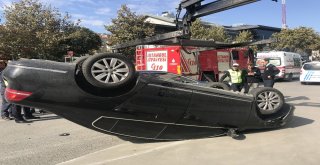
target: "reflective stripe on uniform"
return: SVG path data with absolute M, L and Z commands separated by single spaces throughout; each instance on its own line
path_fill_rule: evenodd
M 230 74 L 232 84 L 233 83 L 242 83 L 242 79 L 241 74 L 242 76 L 242 71 L 241 70 L 237 71 L 235 71 L 231 69 L 228 70 Z

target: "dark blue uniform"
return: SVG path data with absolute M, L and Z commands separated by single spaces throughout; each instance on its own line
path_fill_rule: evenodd
M 262 77 L 264 83 L 264 87 L 273 87 L 274 85 L 275 80 L 274 80 L 276 75 L 281 71 L 278 68 L 272 64 L 270 64 L 268 63 L 265 68 Z

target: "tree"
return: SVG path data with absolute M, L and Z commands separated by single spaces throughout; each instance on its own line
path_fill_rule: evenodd
M 75 23 L 70 20 L 71 16 L 67 13 L 63 15 L 56 9 L 49 6 L 44 6 L 37 0 L 23 0 L 14 3 L 10 6 L 6 6 L 4 11 L 5 23 L 0 29 L 0 51 L 11 58 L 35 58 L 55 60 L 62 60 L 62 58 L 67 52 L 68 48 L 72 48 L 77 53 L 83 54 L 87 53 L 93 49 L 97 49 L 101 44 L 101 40 L 98 39 L 98 36 L 88 29 L 78 27 L 79 21 Z
M 249 42 L 253 40 L 253 35 L 250 31 L 244 30 L 246 31 L 242 31 L 236 36 L 235 41 L 236 43 Z
M 226 32 L 222 26 L 204 26 L 199 18 L 192 23 L 191 30 L 191 38 L 194 39 L 209 40 L 213 40 L 223 42 L 228 42 L 229 40 L 229 38 Z
M 99 49 L 102 43 L 102 41 L 99 35 L 90 30 L 90 29 L 82 27 L 76 27 L 70 32 L 64 40 L 64 44 L 67 45 L 69 51 L 70 50 L 71 50 L 75 52 L 75 54 L 82 55 L 88 53 L 92 54 L 92 51 L 95 50 Z
M 137 15 L 129 9 L 126 5 L 122 5 L 120 9 L 118 10 L 117 14 L 118 14 L 117 18 L 113 19 L 112 20 L 112 24 L 108 26 L 105 26 L 106 30 L 107 30 L 112 33 L 111 34 L 110 39 L 112 45 L 123 43 L 127 41 L 144 38 L 148 36 L 152 36 L 154 33 L 154 27 L 150 24 L 145 22 L 145 17 L 143 16 Z M 125 55 L 134 55 L 134 48 L 130 48 L 124 50 Z
M 50 7 L 44 6 L 36 0 L 24 0 L 15 3 L 11 6 L 6 6 L 4 12 L 4 16 L 6 21 L 4 27 L 1 31 L 2 37 L 1 42 L 6 44 L 2 48 L 1 46 L 3 52 L 10 56 L 14 58 L 24 57 L 25 58 L 32 58 L 55 59 L 62 58 L 60 57 L 64 54 L 60 54 L 63 49 L 59 44 L 60 41 L 63 36 L 63 31 L 74 26 L 69 20 L 69 14 L 61 18 L 61 14 L 57 10 Z
M 298 27 L 300 28 L 290 29 L 283 29 L 281 32 L 273 34 L 273 38 L 277 39 L 278 42 L 271 44 L 271 48 L 278 50 L 287 50 L 295 52 L 307 52 L 313 49 L 318 47 L 320 45 L 319 43 L 320 39 L 319 38 L 319 34 L 315 32 L 312 28 L 302 27 Z

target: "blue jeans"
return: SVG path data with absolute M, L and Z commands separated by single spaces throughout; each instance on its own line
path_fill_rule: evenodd
M 10 113 L 11 109 L 11 104 L 7 102 L 7 101 L 4 96 L 5 90 L 4 86 L 3 88 L 1 81 L 0 84 L 0 86 L 1 90 L 0 88 L 2 100 L 1 111 L 1 117 L 9 117 L 9 115 L 11 112 Z
M 10 113 L 11 109 L 11 105 L 13 104 L 8 103 L 4 97 L 5 96 L 1 95 L 2 99 L 1 112 L 1 117 L 9 117 L 9 115 L 11 112 Z

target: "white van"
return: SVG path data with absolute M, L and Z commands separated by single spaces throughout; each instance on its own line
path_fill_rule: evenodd
M 264 69 L 261 62 L 264 58 L 270 58 L 269 62 L 277 67 L 280 71 L 280 72 L 276 77 L 276 78 L 281 79 L 291 80 L 294 78 L 299 78 L 301 66 L 302 66 L 301 55 L 296 53 L 291 52 L 277 51 L 271 51 L 269 52 L 263 52 L 257 53 L 256 65 L 262 70 Z

